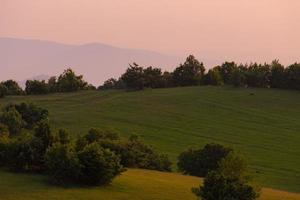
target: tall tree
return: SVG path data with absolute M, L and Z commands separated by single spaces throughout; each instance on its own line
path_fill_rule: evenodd
M 177 86 L 186 86 L 199 85 L 204 75 L 205 69 L 203 63 L 201 63 L 192 55 L 191 55 L 187 57 L 185 62 L 175 69 L 173 73 L 173 77 L 174 81 Z

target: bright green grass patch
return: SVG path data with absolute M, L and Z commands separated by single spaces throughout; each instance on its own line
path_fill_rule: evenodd
M 191 187 L 196 187 L 202 182 L 199 178 L 181 175 L 173 173 L 167 173 L 145 170 L 130 169 L 122 175 L 116 178 L 110 185 L 102 187 L 85 187 L 81 188 L 77 187 L 70 187 L 66 188 L 48 185 L 46 177 L 37 175 L 15 174 L 0 171 L 0 199 L 3 200 L 69 200 L 122 200 L 128 199 L 133 200 L 175 200 L 179 199 L 190 200 L 196 200 L 196 198 L 191 192 Z M 261 200 L 300 200 L 300 195 L 268 189 L 263 189 Z
M 91 127 L 111 127 L 119 131 L 125 136 L 133 133 L 141 135 L 147 143 L 151 144 L 160 151 L 169 154 L 175 163 L 179 153 L 189 147 L 200 147 L 210 142 L 218 142 L 231 146 L 246 155 L 253 170 L 264 186 L 272 187 L 291 191 L 300 192 L 300 93 L 296 91 L 265 89 L 240 89 L 229 87 L 187 87 L 183 88 L 160 89 L 137 92 L 111 91 L 89 91 L 65 94 L 53 94 L 44 96 L 8 97 L 0 101 L 1 106 L 9 102 L 32 101 L 49 109 L 51 116 L 51 122 L 55 128 L 64 127 L 69 129 L 74 135 L 85 133 Z

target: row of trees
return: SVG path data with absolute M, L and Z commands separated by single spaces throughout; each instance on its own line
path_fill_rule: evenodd
M 120 137 L 114 132 L 107 130 L 90 129 L 88 133 L 73 139 L 66 130 L 61 129 L 56 132 L 52 131 L 47 119 L 48 115 L 48 111 L 32 104 L 20 103 L 22 104 L 11 104 L 4 107 L 1 114 L 0 129 L 0 166 L 15 172 L 25 172 L 48 173 L 52 182 L 57 184 L 76 183 L 90 185 L 97 185 L 109 183 L 113 178 L 123 172 L 125 167 L 129 167 L 149 169 L 163 171 L 171 171 L 171 163 L 166 155 L 157 153 L 151 146 L 145 144 L 136 136 L 131 136 L 129 139 Z
M 296 63 L 289 66 L 285 67 L 276 60 L 269 64 L 268 63 L 260 64 L 256 63 L 244 64 L 238 64 L 234 62 L 226 62 L 219 66 L 210 69 L 206 74 L 204 64 L 200 62 L 193 56 L 191 54 L 182 65 L 181 63 L 173 72 L 164 72 L 159 68 L 147 67 L 149 68 L 144 68 L 135 63 L 129 67 L 126 71 L 118 80 L 113 78 L 106 81 L 104 83 L 99 89 L 116 89 L 139 90 L 146 88 L 158 88 L 183 86 L 204 85 L 220 85 L 227 84 L 239 87 L 258 87 L 271 88 L 300 89 L 300 64 Z
M 26 87 L 24 91 L 18 84 L 16 81 L 10 80 L 4 81 L 0 83 L 0 97 L 3 97 L 7 95 L 36 95 L 52 93 L 59 92 L 71 92 L 81 90 L 92 90 L 97 88 L 83 80 L 83 75 L 76 75 L 72 69 L 66 69 L 62 74 L 57 77 L 53 76 L 48 81 L 42 80 L 26 80 Z

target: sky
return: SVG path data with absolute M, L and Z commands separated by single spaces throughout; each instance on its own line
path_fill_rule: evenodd
M 8 37 L 47 40 L 71 44 L 80 44 L 98 42 L 125 48 L 145 49 L 173 55 L 185 56 L 189 54 L 194 54 L 200 59 L 211 59 L 217 62 L 234 60 L 238 62 L 248 62 L 252 61 L 269 62 L 276 58 L 282 62 L 288 64 L 300 61 L 300 0 L 295 0 L 0 0 L 0 37 Z

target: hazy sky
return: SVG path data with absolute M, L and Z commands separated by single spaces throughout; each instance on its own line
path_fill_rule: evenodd
M 300 0 L 0 0 L 0 37 L 6 37 L 29 38 L 56 41 L 66 43 L 79 44 L 91 42 L 99 42 L 127 48 L 139 48 L 153 50 L 164 53 L 180 55 L 194 54 L 200 59 L 248 61 L 269 61 L 274 58 L 278 58 L 285 63 L 300 61 Z

